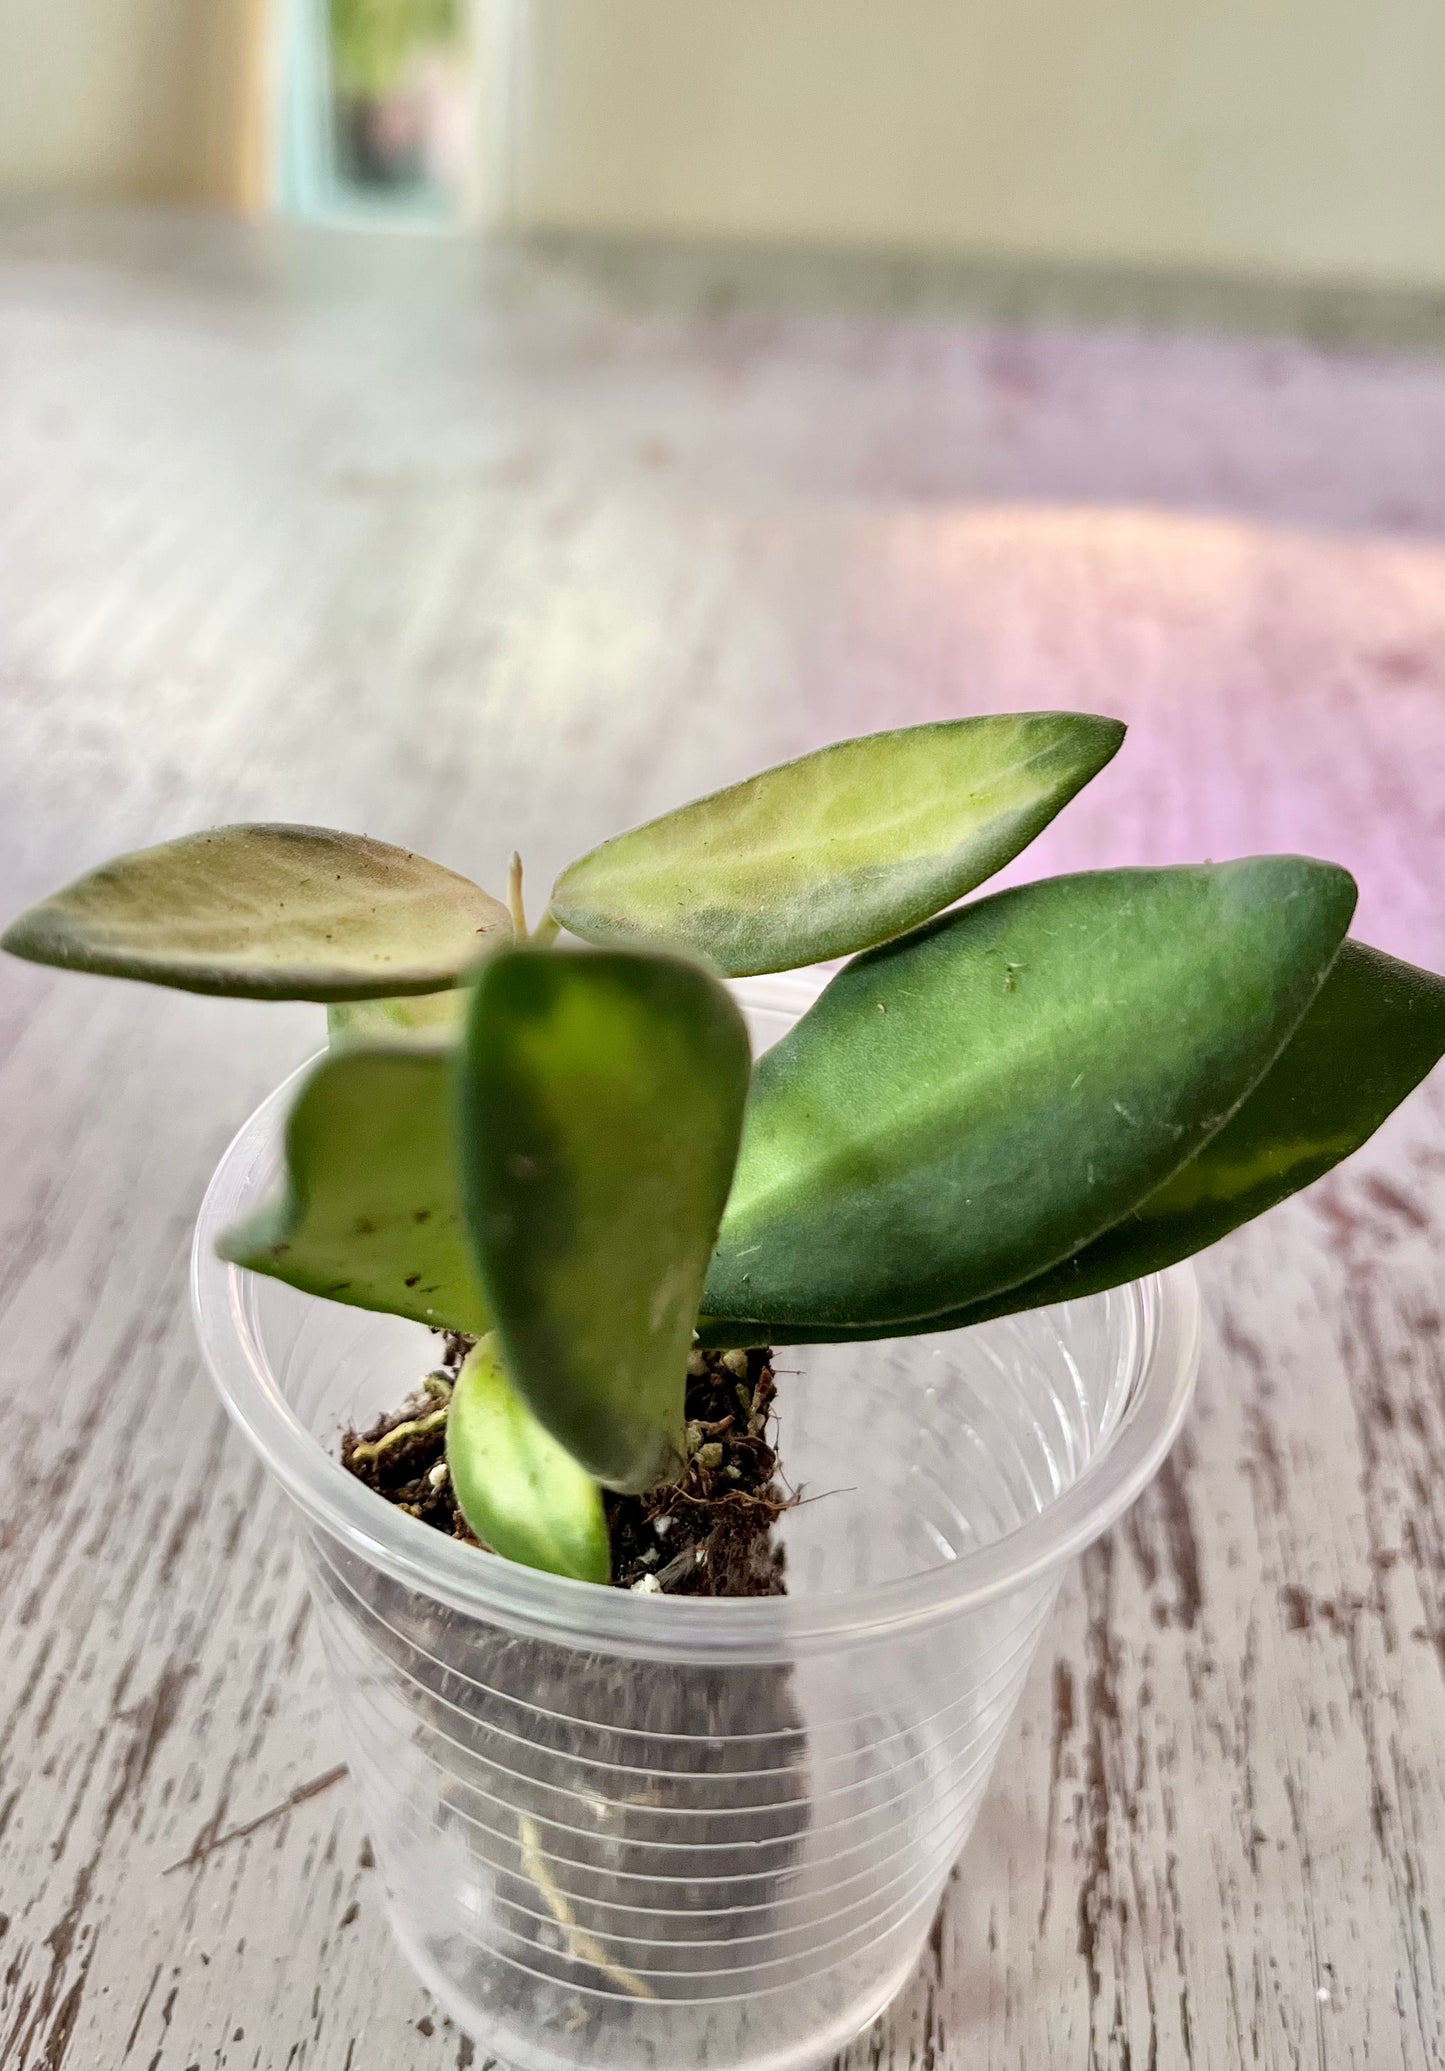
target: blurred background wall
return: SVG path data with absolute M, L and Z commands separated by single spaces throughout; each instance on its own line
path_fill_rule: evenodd
M 1249 272 L 1408 287 L 1445 285 L 1445 0 L 479 0 L 478 38 L 488 51 L 478 119 L 488 132 L 486 215 L 528 227 L 853 245 L 930 253 Z M 263 0 L 0 0 L 0 193 L 141 196 L 254 205 L 266 183 L 257 115 L 273 27 Z
M 556 225 L 714 233 L 1093 261 L 1256 269 L 1418 283 L 1445 280 L 1445 0 L 682 0 L 536 0 L 527 15 L 516 198 L 525 220 Z
M 173 0 L 5 0 L 0 7 L 0 181 L 7 193 L 63 191 L 87 194 L 182 195 L 193 186 L 194 120 L 189 96 L 198 11 Z
M 271 21 L 267 0 L 0 0 L 0 196 L 162 200 L 254 208 L 264 198 L 266 63 Z

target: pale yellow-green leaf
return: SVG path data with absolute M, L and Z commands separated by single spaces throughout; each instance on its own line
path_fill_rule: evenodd
M 286 1184 L 278 1199 L 226 1234 L 218 1247 L 223 1258 L 323 1297 L 475 1335 L 491 1327 L 461 1213 L 452 1057 L 444 1049 L 405 1044 L 391 1048 L 359 1047 L 333 1052 L 314 1069 L 296 1097 L 285 1129 Z
M 1125 729 L 1113 719 L 1070 713 L 1036 713 L 940 722 L 844 741 L 759 774 L 606 842 L 565 869 L 553 891 L 552 911 L 570 931 L 597 944 L 673 944 L 702 954 L 731 976 L 770 971 L 853 953 L 902 933 L 972 890 L 1024 848 L 1117 750 Z
M 457 1041 L 464 1025 L 469 994 L 463 987 L 448 991 L 373 1000 L 329 1003 L 327 1010 L 328 1038 L 333 1049 L 353 1042 L 394 1043 L 410 1039 L 433 1044 Z M 499 943 L 510 938 L 499 934 L 491 940 Z
M 330 1001 L 432 992 L 454 986 L 495 938 L 512 934 L 505 906 L 465 878 L 411 852 L 362 836 L 306 826 L 252 824 L 218 828 L 119 857 L 82 877 L 19 917 L 0 940 L 4 949 L 33 961 L 219 995 Z
M 535 1417 L 506 1375 L 495 1335 L 483 1338 L 465 1359 L 456 1381 L 447 1420 L 447 1461 L 455 1497 L 473 1532 L 496 1553 L 520 1564 L 586 1581 L 606 1583 L 610 1575 L 610 1547 L 601 1488 Z

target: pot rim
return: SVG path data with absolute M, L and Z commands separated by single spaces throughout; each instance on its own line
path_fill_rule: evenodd
M 308 1058 L 251 1114 L 219 1161 L 198 1215 L 192 1250 L 191 1293 L 198 1342 L 225 1407 L 268 1468 L 311 1521 L 393 1579 L 455 1610 L 523 1632 L 644 1658 L 697 1660 L 758 1659 L 860 1643 L 977 1610 L 1061 1567 L 1101 1535 L 1144 1490 L 1170 1449 L 1191 1402 L 1200 1356 L 1200 1300 L 1193 1268 L 1185 1262 L 1091 1301 L 1125 1298 L 1132 1304 L 1134 1370 L 1123 1414 L 1086 1467 L 1047 1508 L 995 1541 L 912 1576 L 828 1595 L 760 1599 L 646 1596 L 529 1569 L 453 1541 L 392 1506 L 344 1469 L 290 1409 L 266 1356 L 257 1308 L 264 1280 L 217 1258 L 213 1238 L 235 1216 L 239 1197 L 273 1159 L 280 1121 L 295 1085 L 316 1060 Z M 747 1001 L 797 1009 L 817 988 L 755 982 L 739 990 Z

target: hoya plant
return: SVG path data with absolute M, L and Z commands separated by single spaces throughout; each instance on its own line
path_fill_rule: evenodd
M 1445 981 L 1348 938 L 1356 887 L 1343 868 L 1296 855 L 1052 877 L 958 904 L 1016 856 L 1117 752 L 1124 728 L 1101 716 L 1048 713 L 963 719 L 848 740 L 756 776 L 607 841 L 562 871 L 535 932 L 526 925 L 516 858 L 505 902 L 434 862 L 361 836 L 281 824 L 226 827 L 120 857 L 45 900 L 11 925 L 3 946 L 34 961 L 209 993 L 327 1003 L 330 1049 L 300 1085 L 285 1128 L 285 1186 L 261 1213 L 223 1236 L 223 1258 L 326 1299 L 417 1319 L 470 1348 L 437 1409 L 454 1498 L 479 1541 L 498 1555 L 598 1583 L 612 1573 L 605 1494 L 663 1487 L 684 1473 L 699 1433 L 685 1424 L 686 1381 L 710 1352 L 943 1331 L 1113 1287 L 1187 1257 L 1316 1179 L 1361 1145 L 1445 1051 Z M 754 1063 L 740 1009 L 723 980 L 848 958 L 786 1037 Z

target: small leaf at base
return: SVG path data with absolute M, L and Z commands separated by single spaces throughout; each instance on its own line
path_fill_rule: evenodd
M 447 1461 L 455 1498 L 474 1533 L 498 1555 L 533 1568 L 600 1584 L 610 1580 L 610 1546 L 601 1489 L 530 1411 L 505 1374 L 495 1335 L 480 1340 L 463 1363 L 454 1387 L 446 1427 Z

